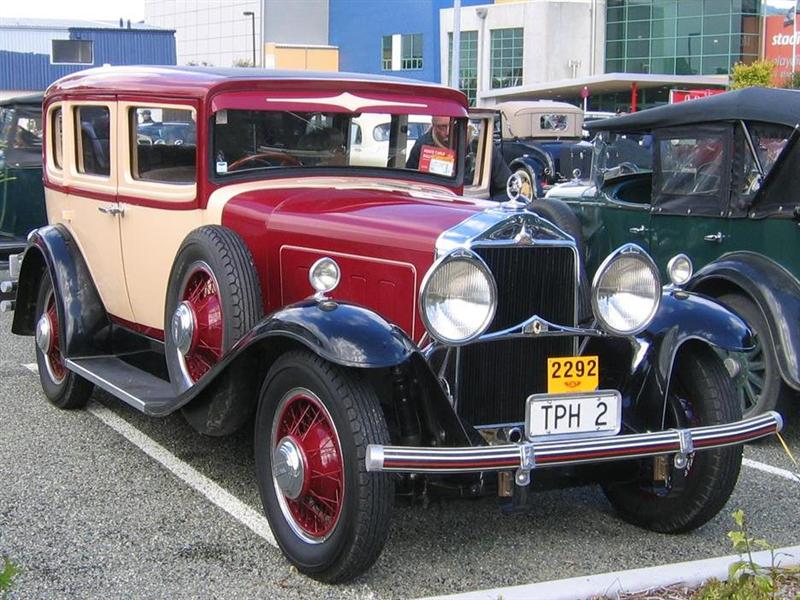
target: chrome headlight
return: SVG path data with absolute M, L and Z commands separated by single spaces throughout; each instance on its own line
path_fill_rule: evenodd
M 487 266 L 479 256 L 468 250 L 460 249 L 444 256 L 433 265 L 425 277 L 420 292 L 420 311 L 423 322 L 430 335 L 439 342 L 450 345 L 464 344 L 476 338 L 486 331 L 494 317 L 497 304 L 497 291 L 495 279 Z
M 646 252 L 636 244 L 626 244 L 618 249 L 605 259 L 595 275 L 592 286 L 592 304 L 595 315 L 603 328 L 612 334 L 629 335 L 640 332 L 649 325 L 658 309 L 661 298 L 661 283 L 656 265 Z
M 685 254 L 680 253 L 670 259 L 667 265 L 667 272 L 673 285 L 679 287 L 686 285 L 693 275 L 693 265 L 690 258 Z

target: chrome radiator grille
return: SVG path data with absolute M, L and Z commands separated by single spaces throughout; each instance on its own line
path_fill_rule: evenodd
M 469 345 L 460 349 L 457 364 L 457 383 L 456 390 L 459 415 L 473 426 L 524 421 L 524 400 L 532 393 L 546 391 L 546 357 L 573 355 L 574 337 L 567 336 L 530 339 L 513 339 Z M 575 325 L 575 302 L 576 286 L 575 255 L 571 246 L 477 247 L 472 248 L 488 265 L 497 281 L 498 293 L 498 308 L 489 332 L 502 330 L 517 324 L 535 314 L 553 323 Z

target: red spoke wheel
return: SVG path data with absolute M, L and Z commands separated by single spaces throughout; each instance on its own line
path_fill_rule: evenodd
M 59 317 L 56 293 L 52 285 L 49 275 L 44 272 L 40 285 L 37 301 L 37 318 L 35 334 L 37 364 L 42 387 L 49 401 L 60 408 L 68 409 L 81 407 L 85 405 L 93 389 L 93 385 L 67 369 L 63 353 L 64 339 L 63 330 Z
M 311 543 L 323 542 L 337 525 L 341 512 L 344 495 L 344 467 L 338 435 L 329 414 L 314 393 L 304 388 L 296 388 L 289 391 L 282 401 L 276 414 L 272 429 L 273 478 L 278 499 L 285 516 L 297 535 Z
M 258 366 L 256 353 L 234 362 L 221 372 L 215 369 L 239 339 L 254 328 L 264 314 L 258 277 L 252 257 L 245 243 L 235 232 L 221 226 L 205 226 L 192 231 L 181 244 L 172 267 L 165 305 L 165 356 L 170 378 L 177 394 L 182 394 L 203 378 L 213 378 L 206 389 L 182 409 L 183 415 L 194 429 L 206 435 L 226 435 L 233 432 L 252 417 L 261 380 L 257 377 Z
M 619 465 L 635 468 L 622 469 L 626 477 L 603 483 L 606 495 L 616 511 L 624 520 L 644 528 L 664 533 L 682 533 L 698 528 L 716 516 L 726 503 L 734 488 L 740 471 L 742 456 L 742 446 L 730 446 L 691 453 L 685 463 L 673 461 L 673 456 L 667 456 L 666 481 L 660 475 L 656 478 L 653 458 Z M 730 377 L 720 357 L 706 345 L 689 342 L 680 352 L 673 368 L 664 429 L 714 425 L 741 420 L 741 407 L 738 403 Z
M 302 572 L 320 581 L 345 582 L 365 572 L 378 557 L 386 541 L 393 499 L 392 481 L 387 474 L 366 472 L 365 456 L 368 444 L 389 444 L 389 438 L 380 402 L 372 386 L 355 373 L 335 366 L 308 352 L 298 351 L 284 354 L 272 365 L 262 390 L 256 420 L 255 453 L 259 487 L 265 511 L 279 546 L 290 561 Z
M 181 308 L 188 311 L 191 325 L 187 331 L 187 344 L 184 349 L 179 346 L 181 366 L 185 380 L 190 384 L 195 383 L 214 365 L 223 357 L 223 337 L 224 319 L 218 283 L 207 263 L 197 262 L 189 273 L 181 297 Z M 180 331 L 172 335 L 179 335 L 185 331 Z M 173 333 L 176 328 L 173 323 Z

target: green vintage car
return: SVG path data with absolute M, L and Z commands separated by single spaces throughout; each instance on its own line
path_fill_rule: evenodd
M 800 388 L 800 138 L 800 90 L 751 88 L 679 104 L 670 105 L 587 124 L 596 137 L 591 178 L 554 187 L 545 201 L 567 203 L 579 219 L 578 234 L 585 246 L 587 271 L 591 275 L 607 251 L 629 241 L 646 248 L 666 275 L 668 259 L 683 252 L 689 260 L 672 266 L 671 271 L 687 278 L 686 288 L 717 298 L 743 316 L 755 333 L 757 347 L 747 358 L 730 367 L 738 378 L 746 415 L 769 410 Z
M 41 116 L 42 94 L 0 100 L 0 269 L 5 268 L 8 258 L 24 251 L 27 233 L 47 223 L 42 180 L 42 121 Z

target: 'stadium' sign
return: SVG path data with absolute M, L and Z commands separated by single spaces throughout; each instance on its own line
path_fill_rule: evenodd
M 785 15 L 778 15 L 765 18 L 765 42 L 764 55 L 765 59 L 774 61 L 776 65 L 773 82 L 776 85 L 783 85 L 792 72 L 792 52 L 800 52 L 800 31 L 795 31 L 795 27 L 791 24 L 787 25 Z M 796 65 L 800 68 L 800 57 L 794 60 Z M 795 17 L 800 19 L 800 14 Z M 797 27 L 800 29 L 800 22 Z

